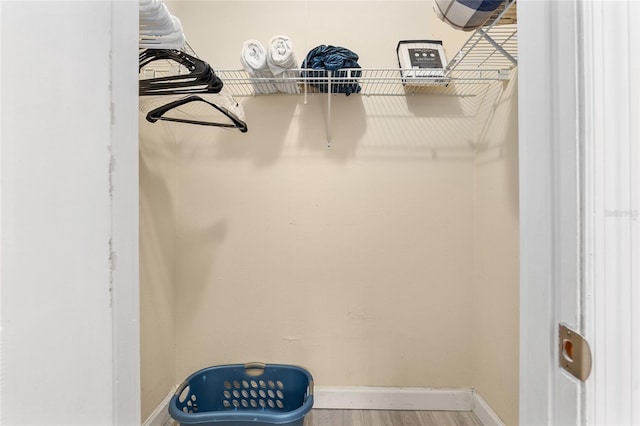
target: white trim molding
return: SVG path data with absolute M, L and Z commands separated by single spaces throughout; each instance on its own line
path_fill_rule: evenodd
M 551 45 L 551 32 L 549 28 L 551 2 L 539 2 L 532 1 L 518 3 L 518 40 L 519 50 L 527 53 L 519 55 L 518 73 L 519 182 L 520 206 L 520 342 L 519 423 L 523 425 L 539 425 L 551 423 L 552 358 L 553 346 L 551 337 L 554 305 L 554 296 L 551 285 L 552 267 L 552 207 L 552 147 L 550 141 L 552 118 L 550 108 L 550 70 L 548 57 Z
M 477 392 L 473 392 L 472 411 L 478 418 L 484 426 L 504 426 L 504 422 L 500 418 L 491 408 L 488 404 Z
M 562 323 L 583 334 L 581 263 L 581 153 L 579 120 L 581 94 L 577 83 L 582 71 L 576 46 L 579 42 L 578 31 L 581 25 L 577 15 L 580 0 L 560 1 L 546 0 L 542 1 L 524 1 L 518 4 L 518 83 L 520 231 L 520 338 L 519 423 L 523 425 L 564 424 L 581 424 L 583 384 L 561 370 L 559 361 L 558 326 Z
M 171 399 L 175 392 L 175 390 L 170 392 L 154 410 L 149 416 L 143 423 L 142 426 L 167 426 L 171 425 L 172 420 L 170 415 L 168 411 L 169 404 Z
M 315 386 L 314 391 L 314 408 L 325 409 L 373 409 L 396 410 L 431 410 L 472 411 L 472 389 L 444 389 L 389 387 L 329 387 Z
M 119 425 L 136 425 L 140 424 L 141 400 L 140 359 L 139 248 L 138 237 L 139 233 L 138 146 L 137 88 L 138 84 L 137 76 L 130 71 L 137 66 L 136 54 L 137 50 L 139 5 L 137 1 L 111 1 L 112 25 L 110 59 L 111 73 L 110 78 L 111 130 L 109 172 L 109 196 L 111 203 L 111 237 L 109 243 L 109 257 L 112 309 L 113 393 L 113 423 Z

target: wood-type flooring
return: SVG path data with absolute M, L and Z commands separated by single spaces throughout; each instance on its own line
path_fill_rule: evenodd
M 312 409 L 305 419 L 304 426 L 483 426 L 475 414 L 471 412 L 449 411 L 412 411 L 390 410 L 360 410 Z

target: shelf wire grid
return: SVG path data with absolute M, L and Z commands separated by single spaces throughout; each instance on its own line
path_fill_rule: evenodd
M 447 75 L 443 70 L 440 75 L 435 75 L 429 70 L 430 75 L 420 75 L 406 74 L 407 70 L 396 68 L 373 68 L 361 69 L 353 68 L 339 70 L 333 74 L 329 72 L 322 76 L 308 77 L 304 76 L 319 71 L 304 69 L 290 70 L 294 77 L 280 78 L 253 78 L 243 70 L 236 69 L 216 70 L 216 74 L 221 78 L 231 95 L 239 97 L 253 96 L 257 93 L 264 94 L 260 88 L 272 83 L 293 83 L 298 85 L 300 94 L 342 94 L 346 92 L 351 92 L 366 96 L 401 96 L 427 94 L 434 94 L 464 96 L 474 96 L 484 92 L 485 86 L 493 81 L 504 79 L 501 69 L 465 69 L 459 68 Z M 277 95 L 282 93 L 275 92 L 271 95 Z
M 459 70 L 499 69 L 504 76 L 517 66 L 517 45 L 516 0 L 506 0 L 503 4 L 487 22 L 483 27 L 476 29 L 447 66 L 448 75 L 454 74 Z
M 318 76 L 318 70 L 301 69 L 289 70 L 288 77 L 253 78 L 243 69 L 220 69 L 214 71 L 224 84 L 223 91 L 235 97 L 242 97 L 292 94 L 276 92 L 267 94 L 262 88 L 280 84 L 297 85 L 300 93 L 305 95 L 333 93 L 352 92 L 367 96 L 400 96 L 430 94 L 457 96 L 476 96 L 484 94 L 489 84 L 496 81 L 509 79 L 511 72 L 517 65 L 517 41 L 516 0 L 505 0 L 483 26 L 475 31 L 457 53 L 444 70 L 411 70 L 396 68 L 343 69 Z M 140 79 L 183 74 L 189 72 L 183 67 L 167 62 L 160 61 L 140 71 Z M 182 50 L 196 57 L 196 53 L 187 42 Z M 352 91 L 349 87 L 358 87 L 358 91 Z

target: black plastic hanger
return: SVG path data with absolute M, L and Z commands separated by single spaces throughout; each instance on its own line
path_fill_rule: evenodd
M 175 94 L 198 93 L 219 93 L 222 89 L 223 83 L 208 64 L 202 60 L 179 50 L 165 49 L 146 49 L 139 54 L 139 72 L 144 67 L 156 61 L 163 60 L 167 60 L 175 62 L 188 70 L 188 74 L 184 74 L 172 75 L 148 79 L 139 80 L 139 95 L 158 95 Z
M 215 74 L 211 67 L 204 61 L 180 50 L 164 49 L 147 49 L 139 53 L 139 72 L 147 65 L 160 60 L 168 60 L 176 63 L 186 69 L 188 73 L 139 80 L 139 94 L 145 98 L 140 100 L 140 107 L 141 111 L 147 110 L 146 118 L 148 122 L 167 121 L 219 127 L 236 128 L 243 132 L 247 132 L 247 126 L 244 120 L 244 112 L 238 103 L 229 95 L 219 94 L 223 86 L 223 82 Z M 209 119 L 210 111 L 202 113 L 198 109 L 198 103 L 202 103 L 217 110 L 230 120 L 230 123 L 219 122 Z M 208 119 L 196 119 L 201 114 Z M 188 107 L 182 108 L 188 104 L 192 104 Z
M 248 131 L 246 123 L 239 117 L 227 108 L 221 105 L 216 104 L 213 99 L 205 99 L 206 95 L 202 95 L 192 94 L 180 99 L 175 100 L 149 111 L 146 116 L 147 121 L 154 123 L 159 120 L 185 123 L 218 127 L 237 128 L 243 133 Z M 231 120 L 232 123 L 221 123 L 209 121 L 205 121 L 188 118 L 165 117 L 164 114 L 174 109 L 193 102 L 203 102 L 209 105 L 219 111 Z M 238 107 L 237 102 L 234 106 Z M 227 99 L 222 97 L 219 99 Z

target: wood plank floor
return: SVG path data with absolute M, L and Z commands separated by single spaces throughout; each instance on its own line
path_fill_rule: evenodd
M 305 419 L 304 426 L 483 426 L 475 414 L 471 412 L 443 411 L 412 411 L 390 410 L 344 410 L 312 409 Z

